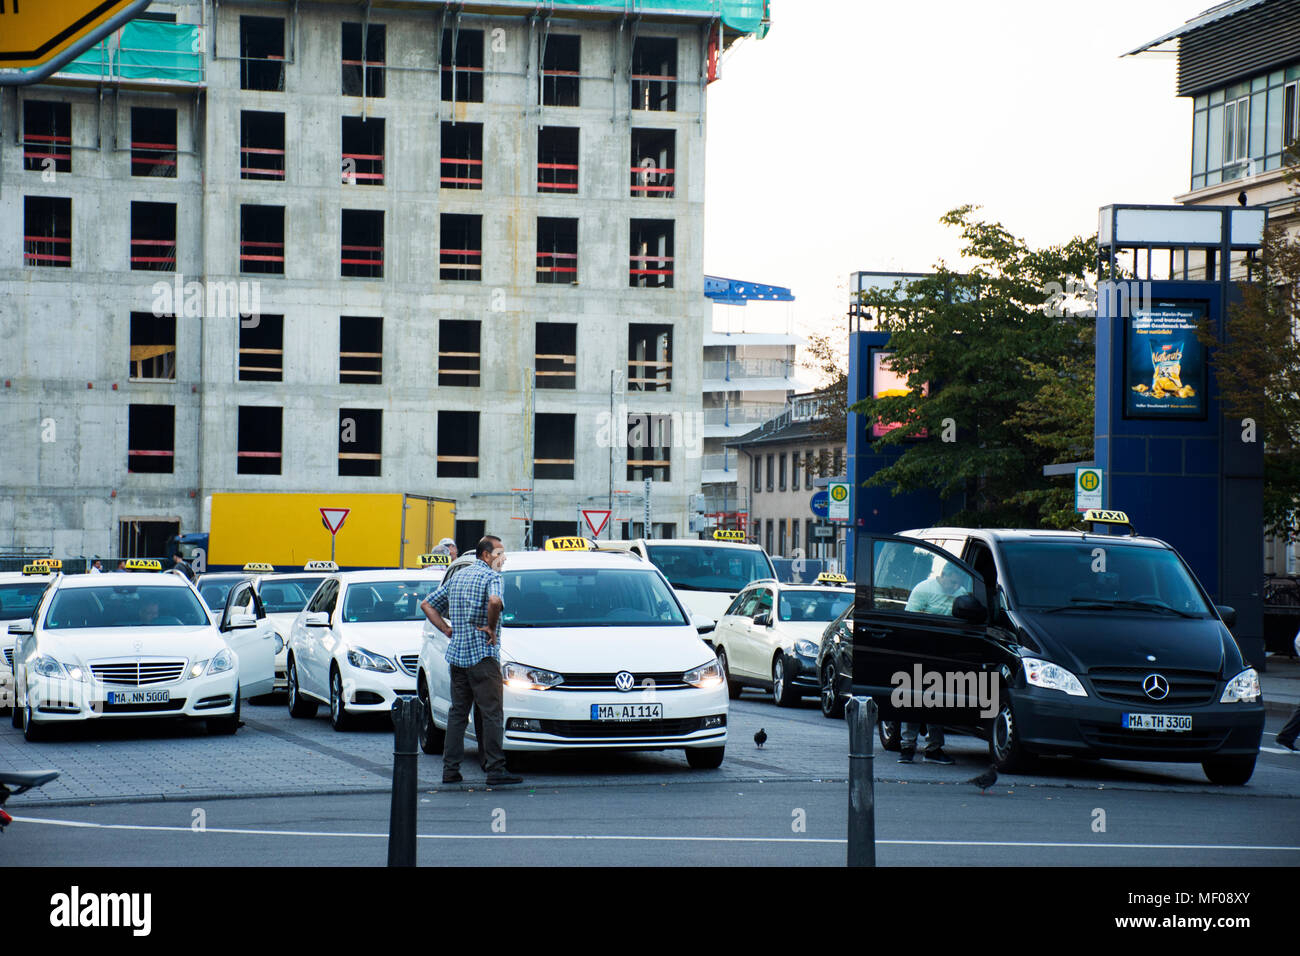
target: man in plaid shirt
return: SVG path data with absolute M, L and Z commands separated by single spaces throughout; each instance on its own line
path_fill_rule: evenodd
M 500 617 L 503 606 L 500 571 L 506 558 L 501 540 L 488 535 L 477 543 L 475 562 L 451 575 L 449 579 L 426 597 L 421 607 L 431 623 L 450 638 L 445 657 L 451 669 L 451 702 L 443 756 L 443 783 L 456 783 L 464 780 L 459 770 L 464 750 L 464 736 L 471 704 L 482 718 L 479 739 L 488 785 L 519 784 L 523 778 L 508 773 L 503 746 L 502 678 L 499 661 Z

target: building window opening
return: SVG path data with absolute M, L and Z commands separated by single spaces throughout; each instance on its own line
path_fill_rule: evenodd
M 631 324 L 629 328 L 627 382 L 629 391 L 670 391 L 672 372 L 672 326 L 657 324 Z
M 574 479 L 575 455 L 575 426 L 576 416 L 572 414 L 540 414 L 535 414 L 534 429 L 534 479 Z
M 23 103 L 23 152 L 25 170 L 44 171 L 51 168 L 56 172 L 70 172 L 72 168 L 72 142 L 71 107 L 70 103 L 31 100 Z
M 578 284 L 578 219 L 538 217 L 537 226 L 537 249 L 536 282 L 546 284 Z
M 480 348 L 481 322 L 474 320 L 441 320 L 439 324 L 438 385 L 478 387 L 480 383 Z
M 677 39 L 671 38 L 637 37 L 633 51 L 631 71 L 631 105 L 633 109 L 652 111 L 676 111 L 677 69 Z
M 463 281 L 480 281 L 482 268 L 481 215 L 441 214 L 440 219 L 440 278 L 444 280 Z
M 383 210 L 355 210 L 343 209 L 342 214 L 341 275 L 345 277 L 383 278 L 384 214 Z
M 462 411 L 439 411 L 437 423 L 437 477 L 478 478 L 479 432 L 479 413 Z
M 165 178 L 176 178 L 178 157 L 177 128 L 177 109 L 134 107 L 131 111 L 131 172 L 133 176 L 149 176 Z
M 26 196 L 24 200 L 24 264 L 32 266 L 58 267 L 71 268 L 71 215 L 72 203 L 70 198 Z
M 284 88 L 285 36 L 285 21 L 281 18 L 240 16 L 240 25 L 241 89 L 250 90 L 283 92 Z
M 282 451 L 282 425 L 283 409 L 279 407 L 240 406 L 238 410 L 238 423 L 237 474 L 281 475 Z
M 128 375 L 130 379 L 149 380 L 176 380 L 176 321 L 174 315 L 158 315 L 142 312 L 132 312 L 130 316 L 130 358 Z
M 656 198 L 672 198 L 675 194 L 675 132 L 671 130 L 633 129 L 631 133 L 631 178 L 630 193 L 633 197 Z
M 276 206 L 245 205 L 241 207 L 240 268 L 241 273 L 283 274 L 285 267 L 284 220 L 284 207 Z
M 483 125 L 479 123 L 462 123 L 442 122 L 441 127 L 441 169 L 440 184 L 442 188 L 455 189 L 482 189 L 483 161 Z
M 572 390 L 576 388 L 576 341 L 577 325 L 573 323 L 538 323 L 535 332 L 535 387 L 539 389 L 563 389 Z
M 171 272 L 176 270 L 176 205 L 168 203 L 131 202 L 131 215 L 130 261 L 132 270 L 159 271 Z
M 670 481 L 672 433 L 671 415 L 666 414 L 629 414 L 627 418 L 627 448 L 626 481 L 642 481 L 648 479 L 656 481 Z
M 339 382 L 345 384 L 382 384 L 382 353 L 383 317 L 340 316 L 340 355 Z
M 383 118 L 342 117 L 342 183 L 348 185 L 369 185 L 382 186 L 384 182 L 384 146 L 385 122 Z
M 443 101 L 456 102 L 483 102 L 484 76 L 484 35 L 482 30 L 457 30 L 453 56 L 453 30 L 443 30 L 441 56 L 441 97 Z
M 547 35 L 542 38 L 543 48 L 541 74 L 541 104 L 546 106 L 579 107 L 580 75 L 580 37 L 576 35 Z
M 240 381 L 283 381 L 283 343 L 284 315 L 261 314 L 256 317 L 256 321 L 244 320 L 239 323 L 238 377 Z
M 285 177 L 285 126 L 283 113 L 248 111 L 241 111 L 241 179 L 283 181 Z
M 128 473 L 174 473 L 174 437 L 175 407 L 170 405 L 155 405 L 133 404 L 128 407 Z
M 369 24 L 363 32 L 363 24 L 357 23 L 342 23 L 342 95 L 381 98 L 385 96 L 386 27 L 381 24 Z M 363 58 L 363 33 L 365 49 Z
M 340 408 L 339 417 L 338 476 L 352 476 L 381 477 L 382 427 L 382 410 L 372 409 Z
M 579 187 L 579 129 L 575 127 L 544 127 L 538 130 L 538 161 L 537 188 L 539 193 L 561 193 L 576 194 Z
M 646 287 L 673 288 L 673 250 L 674 224 L 672 220 L 632 219 L 630 230 L 629 287 Z

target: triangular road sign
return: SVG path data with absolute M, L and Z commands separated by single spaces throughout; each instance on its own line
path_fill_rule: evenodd
M 336 535 L 350 512 L 350 509 L 344 508 L 319 508 L 323 523 L 332 535 Z
M 606 510 L 582 510 L 581 512 L 584 519 L 592 531 L 593 538 L 598 538 L 609 519 L 612 511 Z M 599 517 L 599 525 L 592 519 Z

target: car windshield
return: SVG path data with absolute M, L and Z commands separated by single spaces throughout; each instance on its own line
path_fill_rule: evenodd
M 731 546 L 649 545 L 647 551 L 650 561 L 660 569 L 673 587 L 688 590 L 719 591 L 735 592 L 757 579 L 776 577 L 765 553 L 757 549 Z
M 778 617 L 781 622 L 829 622 L 837 618 L 853 600 L 853 593 L 847 589 L 840 591 L 784 591 L 780 594 L 778 604 Z
M 424 616 L 419 604 L 433 589 L 429 580 L 396 579 L 392 580 L 353 582 L 348 586 L 343 605 L 343 621 L 349 623 L 394 622 L 423 620 Z
M 54 595 L 44 623 L 45 629 L 186 626 L 203 626 L 211 623 L 199 600 L 188 587 L 176 587 L 141 585 L 115 585 L 99 587 L 63 588 Z
M 197 586 L 204 602 L 213 610 L 223 610 L 227 598 L 230 591 L 238 581 L 242 580 L 241 576 L 228 578 L 206 579 L 200 580 Z
M 504 591 L 503 625 L 514 627 L 560 627 L 679 626 L 687 624 L 680 608 L 659 575 L 648 569 L 609 568 L 555 568 L 503 573 Z
M 297 613 L 303 610 L 317 588 L 324 575 L 262 580 L 259 592 L 266 613 Z
M 38 602 L 46 587 L 46 582 L 42 580 L 38 582 L 28 582 L 0 585 L 0 620 L 16 620 L 29 618 L 33 616 Z
M 1200 618 L 1213 614 L 1175 552 L 1161 548 L 1121 543 L 1122 539 L 1099 537 L 1086 540 L 1047 540 L 1004 542 L 1001 547 L 1013 599 L 1022 609 L 1044 611 L 1077 608 L 1084 611 L 1109 608 L 1128 611 L 1156 613 L 1174 612 Z

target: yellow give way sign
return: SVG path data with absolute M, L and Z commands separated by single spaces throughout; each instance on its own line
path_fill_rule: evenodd
M 148 5 L 138 0 L 0 0 L 0 67 L 13 68 L 36 67 L 51 60 L 80 41 L 88 39 L 93 43 L 118 25 L 115 21 L 122 13 Z

